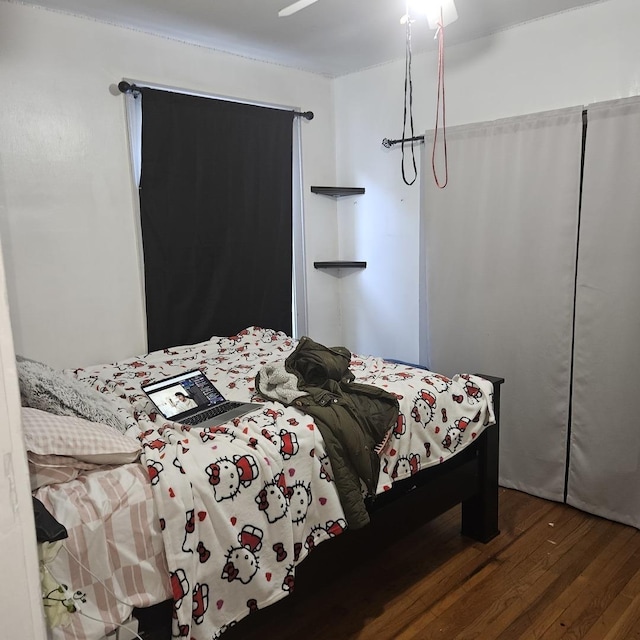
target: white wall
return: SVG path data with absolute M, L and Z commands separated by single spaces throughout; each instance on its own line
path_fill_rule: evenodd
M 322 343 L 340 343 L 341 333 L 338 308 L 338 288 L 334 280 L 313 269 L 312 262 L 336 254 L 336 205 L 310 193 L 309 185 L 335 183 L 334 129 L 332 84 L 330 79 L 59 13 L 0 1 L 0 84 L 3 94 L 0 115 L 0 235 L 4 252 L 16 352 L 58 367 L 112 361 L 146 351 L 144 311 L 138 244 L 139 228 L 130 173 L 124 100 L 115 87 L 122 78 L 313 111 L 316 118 L 302 123 L 303 167 L 309 300 L 309 333 Z
M 382 138 L 401 139 L 403 111 L 404 59 L 335 80 L 337 174 L 341 183 L 366 187 L 366 195 L 340 202 L 338 209 L 340 256 L 370 261 L 366 270 L 340 279 L 344 342 L 355 351 L 417 361 L 419 357 L 419 224 L 420 178 L 411 188 L 403 184 L 400 167 L 401 153 L 399 144 L 388 151 L 381 146 Z M 636 0 L 611 0 L 510 29 L 492 37 L 445 49 L 445 83 L 448 126 L 483 121 L 640 94 L 640 2 Z M 417 135 L 434 126 L 436 101 L 436 54 L 413 55 L 414 121 Z M 404 27 L 390 25 L 389 36 L 404 40 Z M 451 174 L 448 189 L 465 188 Z M 423 150 L 430 167 L 431 148 Z M 452 259 L 460 247 L 451 247 Z
M 22 439 L 20 419 L 20 401 L 12 334 L 8 308 L 2 254 L 0 249 L 0 474 L 0 572 L 0 614 L 2 621 L 1 638 L 27 638 L 35 640 L 44 638 L 45 632 L 37 559 L 35 527 L 26 456 Z
M 332 80 L 58 13 L 0 1 L 0 79 L 3 89 L 3 108 L 0 112 L 0 234 L 4 251 L 16 351 L 61 367 L 112 360 L 144 351 L 144 314 L 139 264 L 135 196 L 130 179 L 123 98 L 113 87 L 123 77 L 210 93 L 314 110 L 315 120 L 303 123 L 303 164 L 310 335 L 327 344 L 345 344 L 356 352 L 419 360 L 419 202 L 420 178 L 410 188 L 401 181 L 399 145 L 387 151 L 381 144 L 383 137 L 400 138 L 402 130 L 404 59 Z M 635 33 L 640 5 L 633 0 L 611 0 L 525 25 L 473 43 L 446 48 L 447 123 L 454 125 L 640 94 L 639 43 Z M 414 118 L 417 134 L 434 125 L 436 90 L 436 53 L 413 56 Z M 337 200 L 309 193 L 310 184 L 364 186 L 366 195 Z M 312 269 L 313 261 L 335 258 L 368 260 L 367 270 L 334 273 Z M 404 30 L 399 24 L 389 35 L 404 40 Z M 448 188 L 461 188 L 452 174 Z

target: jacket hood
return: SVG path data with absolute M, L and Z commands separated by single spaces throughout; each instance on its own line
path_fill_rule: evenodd
M 302 379 L 306 385 L 321 387 L 329 380 L 349 382 L 355 378 L 349 369 L 351 358 L 351 352 L 346 348 L 341 346 L 327 348 L 304 335 L 300 340 L 294 352 L 286 359 L 285 364 L 287 370 Z

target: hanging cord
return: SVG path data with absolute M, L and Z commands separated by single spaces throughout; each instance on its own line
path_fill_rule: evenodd
M 404 98 L 404 114 L 403 123 L 402 142 L 401 146 L 402 150 L 402 176 L 405 183 L 410 186 L 417 180 L 417 168 L 415 156 L 414 141 L 414 132 L 412 96 L 412 88 L 411 65 L 412 61 L 411 42 L 411 19 L 407 3 L 406 24 L 406 44 L 405 67 Z M 412 164 L 414 175 L 413 179 L 409 181 L 406 176 L 405 169 L 405 145 L 407 118 L 407 112 L 408 112 L 410 124 L 411 150 Z
M 434 137 L 432 151 L 432 169 L 436 185 L 441 189 L 446 188 L 448 181 L 448 163 L 446 133 L 446 118 L 445 97 L 444 74 L 444 23 L 442 7 L 441 6 L 440 19 L 437 32 L 438 44 L 438 81 L 437 96 L 436 119 Z M 435 157 L 438 137 L 439 120 L 440 112 L 440 105 L 442 105 L 442 130 L 445 174 L 444 183 L 441 184 L 437 174 Z

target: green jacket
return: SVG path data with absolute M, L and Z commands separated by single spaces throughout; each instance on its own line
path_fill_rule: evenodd
M 299 391 L 303 394 L 288 403 L 313 416 L 324 440 L 343 509 L 349 526 L 356 529 L 365 526 L 370 520 L 365 504 L 361 484 L 362 480 L 370 495 L 375 495 L 380 466 L 379 456 L 375 449 L 383 440 L 388 431 L 396 422 L 399 409 L 396 397 L 378 387 L 352 382 L 354 377 L 349 368 L 352 353 L 344 347 L 329 348 L 303 336 L 292 354 L 285 361 L 285 370 L 297 378 Z

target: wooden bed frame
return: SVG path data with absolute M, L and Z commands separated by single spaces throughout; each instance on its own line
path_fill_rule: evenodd
M 493 404 L 496 422 L 481 433 L 476 440 L 462 451 L 440 465 L 428 468 L 411 477 L 396 483 L 390 491 L 378 496 L 367 505 L 372 517 L 371 525 L 361 530 L 349 531 L 333 540 L 326 541 L 310 554 L 297 569 L 297 575 L 303 577 L 302 581 L 296 578 L 296 585 L 305 588 L 306 574 L 313 573 L 341 544 L 350 542 L 352 537 L 356 539 L 363 532 L 376 527 L 378 516 L 383 517 L 387 507 L 394 505 L 394 510 L 403 513 L 404 505 L 421 522 L 432 520 L 457 505 L 461 505 L 461 534 L 485 544 L 499 534 L 498 511 L 498 497 L 500 393 L 504 378 L 481 374 L 477 374 L 493 383 Z M 140 621 L 141 630 L 146 631 L 150 640 L 170 639 L 171 607 L 163 603 L 144 610 L 135 610 L 134 614 Z M 243 629 L 260 625 L 260 610 L 254 614 L 240 621 L 222 637 L 234 640 L 242 638 Z

